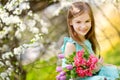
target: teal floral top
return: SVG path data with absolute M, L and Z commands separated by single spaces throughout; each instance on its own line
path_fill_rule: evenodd
M 119 69 L 115 66 L 110 66 L 107 65 L 103 66 L 100 70 L 98 74 L 90 77 L 80 78 L 75 79 L 77 80 L 117 80 L 115 79 L 119 78 L 120 70 L 117 70 Z M 70 37 L 69 39 L 69 37 L 65 37 L 64 40 L 64 42 L 61 48 L 62 53 L 64 54 L 65 49 L 67 41 L 68 42 L 73 43 L 75 45 L 76 49 L 76 51 L 78 51 L 82 49 L 82 46 L 81 46 L 75 41 Z M 84 43 L 88 49 L 88 50 L 90 54 L 94 54 L 94 53 L 91 46 L 92 46 L 89 40 L 85 40 Z M 65 67 L 67 65 L 65 64 L 66 60 L 64 58 L 62 61 L 62 67 Z

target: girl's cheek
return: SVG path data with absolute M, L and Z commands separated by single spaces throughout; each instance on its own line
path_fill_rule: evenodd
M 78 24 L 73 25 L 75 26 L 76 29 L 78 26 Z
M 91 27 L 91 23 L 87 23 L 86 25 L 90 27 Z

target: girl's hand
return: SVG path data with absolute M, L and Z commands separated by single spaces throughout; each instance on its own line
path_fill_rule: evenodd
M 102 57 L 101 56 L 98 62 L 102 65 L 104 61 Z
M 101 57 L 98 61 L 98 63 L 94 71 L 94 72 L 98 72 L 101 68 L 103 65 L 103 58 Z

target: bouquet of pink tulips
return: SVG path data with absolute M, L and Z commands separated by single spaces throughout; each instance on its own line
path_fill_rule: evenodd
M 73 52 L 73 54 L 66 58 L 65 56 L 64 58 L 64 54 L 60 54 L 59 53 L 58 58 L 61 59 L 65 58 L 66 60 L 66 67 L 57 66 L 56 71 L 60 73 L 56 76 L 56 78 L 58 80 L 67 80 L 79 77 L 83 78 L 89 76 L 93 76 L 91 75 L 96 74 L 96 69 L 98 66 L 99 62 L 98 59 L 99 61 L 98 57 L 97 57 L 93 54 L 87 53 L 89 52 L 83 49 L 77 52 Z

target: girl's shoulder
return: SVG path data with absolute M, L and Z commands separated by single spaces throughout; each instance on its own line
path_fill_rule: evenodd
M 66 45 L 68 42 L 70 43 L 74 43 L 73 44 L 77 42 L 75 41 L 70 37 L 64 37 L 63 44 L 61 48 L 62 53 L 64 53 Z

